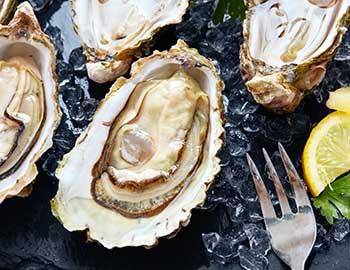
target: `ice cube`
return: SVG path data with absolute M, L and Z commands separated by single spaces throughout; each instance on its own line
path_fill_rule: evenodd
M 244 246 L 240 246 L 238 250 L 240 264 L 244 269 L 249 270 L 264 270 L 268 269 L 268 261 L 266 257 L 252 249 L 248 249 L 248 248 Z

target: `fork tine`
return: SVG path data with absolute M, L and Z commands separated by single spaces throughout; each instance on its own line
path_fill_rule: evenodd
M 269 218 L 276 218 L 276 214 L 274 209 L 269 195 L 264 184 L 260 174 L 254 162 L 250 156 L 251 155 L 247 154 L 247 159 L 255 186 L 256 190 L 260 203 L 264 219 Z
M 299 207 L 305 206 L 307 205 L 311 207 L 310 201 L 309 199 L 305 188 L 300 177 L 297 172 L 286 151 L 280 142 L 279 144 L 278 142 L 278 146 L 281 157 L 290 182 L 292 186 L 296 203 L 298 208 Z
M 282 213 L 283 214 L 281 215 L 292 214 L 292 212 L 286 195 L 283 187 L 280 181 L 279 177 L 271 160 L 266 150 L 263 148 L 262 150 L 268 167 L 269 173 L 269 178 L 273 181 L 277 195 L 279 200 Z

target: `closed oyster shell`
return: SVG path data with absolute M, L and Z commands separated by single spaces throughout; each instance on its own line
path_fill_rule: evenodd
M 217 153 L 223 142 L 222 101 L 221 92 L 224 86 L 211 62 L 198 54 L 196 50 L 189 48 L 183 41 L 179 41 L 169 52 L 155 52 L 151 56 L 139 60 L 133 64 L 130 79 L 119 78 L 112 87 L 110 92 L 100 105 L 91 124 L 79 138 L 73 150 L 65 156 L 56 172 L 59 183 L 59 189 L 52 203 L 53 213 L 69 231 L 88 230 L 89 238 L 98 241 L 107 248 L 131 246 L 154 246 L 160 237 L 173 235 L 180 227 L 188 224 L 192 209 L 204 202 L 207 190 L 220 168 Z
M 7 26 L 0 26 L 0 86 L 2 90 L 0 96 L 0 203 L 6 198 L 14 196 L 27 196 L 31 189 L 30 185 L 38 173 L 35 163 L 52 144 L 53 133 L 60 119 L 60 112 L 57 100 L 57 89 L 55 67 L 55 54 L 53 46 L 48 38 L 41 30 L 38 22 L 29 3 L 25 2 L 19 5 L 13 18 Z
M 326 72 L 326 64 L 332 60 L 346 30 L 345 26 L 349 24 L 349 12 L 350 0 L 270 0 L 266 1 L 246 0 L 248 6 L 247 17 L 244 23 L 244 42 L 241 48 L 241 71 L 243 78 L 247 80 L 246 86 L 257 102 L 275 111 L 282 112 L 291 112 L 297 107 L 305 95 L 311 92 L 322 80 Z
M 189 0 L 134 0 L 130 1 L 120 0 L 71 0 L 73 15 L 73 20 L 76 31 L 80 37 L 87 60 L 87 66 L 88 76 L 93 80 L 99 83 L 103 83 L 109 81 L 113 81 L 120 76 L 125 74 L 129 69 L 136 56 L 141 56 L 141 47 L 151 40 L 157 31 L 168 25 L 181 22 L 182 18 L 189 4 Z

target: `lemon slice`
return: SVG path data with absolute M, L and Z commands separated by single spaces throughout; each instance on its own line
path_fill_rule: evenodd
M 310 191 L 313 196 L 318 196 L 324 189 L 328 185 L 338 177 L 350 170 L 350 114 L 336 111 L 332 113 L 322 120 L 312 131 L 305 147 L 302 158 L 302 164 L 305 181 L 308 186 Z
M 348 112 L 350 113 L 350 88 L 341 88 L 333 92 L 330 92 L 330 96 L 326 104 L 328 108 L 339 111 Z

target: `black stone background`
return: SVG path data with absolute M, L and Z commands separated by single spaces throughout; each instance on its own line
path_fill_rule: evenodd
M 68 1 L 60 0 L 32 0 L 43 28 L 50 36 L 57 50 L 57 70 L 60 82 L 60 104 L 64 113 L 61 124 L 54 138 L 54 147 L 45 154 L 38 164 L 39 175 L 34 185 L 34 192 L 27 198 L 16 198 L 5 201 L 0 207 L 0 269 L 19 269 L 24 270 L 49 269 L 155 269 L 241 269 L 239 263 L 247 266 L 251 262 L 251 269 L 286 269 L 271 251 L 267 255 L 269 262 L 268 266 L 263 254 L 270 248 L 261 242 L 265 239 L 259 206 L 255 197 L 255 192 L 247 170 L 244 154 L 250 151 L 263 171 L 263 165 L 260 147 L 266 147 L 277 163 L 276 144 L 277 140 L 283 142 L 296 164 L 298 164 L 303 147 L 313 124 L 319 121 L 328 111 L 324 105 L 328 91 L 349 84 L 348 36 L 335 62 L 330 65 L 326 79 L 314 94 L 310 95 L 294 114 L 282 116 L 276 116 L 257 106 L 247 92 L 239 74 L 239 45 L 242 41 L 240 22 L 230 19 L 214 27 L 210 19 L 215 1 L 196 0 L 180 25 L 171 27 L 161 32 L 152 44 L 152 49 L 168 49 L 179 38 L 186 40 L 190 45 L 199 49 L 201 53 L 215 61 L 226 84 L 225 101 L 227 108 L 226 116 L 227 143 L 221 154 L 223 167 L 214 187 L 209 193 L 206 205 L 201 209 L 194 210 L 190 224 L 173 239 L 162 239 L 157 247 L 150 250 L 142 248 L 129 248 L 108 250 L 96 243 L 86 243 L 86 238 L 83 232 L 70 233 L 52 216 L 49 203 L 57 189 L 57 179 L 52 175 L 58 160 L 72 148 L 77 137 L 90 121 L 98 102 L 108 91 L 109 85 L 98 85 L 88 80 L 78 38 L 73 34 Z M 343 270 L 350 269 L 350 257 L 349 222 L 341 220 L 332 226 L 328 226 L 321 217 L 317 216 L 318 226 L 318 237 L 317 242 L 308 262 L 307 269 L 330 269 Z M 284 174 L 279 163 L 279 173 Z M 256 230 L 248 232 L 252 225 Z

